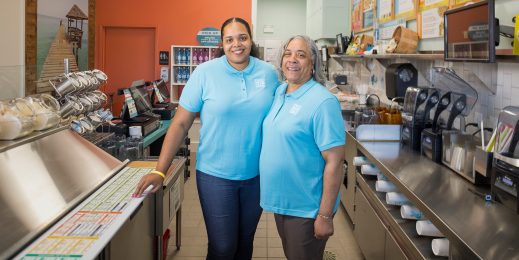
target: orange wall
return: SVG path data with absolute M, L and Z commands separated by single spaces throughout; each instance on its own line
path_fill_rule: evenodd
M 252 0 L 220 0 L 216 1 L 212 0 L 151 0 L 147 1 L 135 0 L 98 0 L 96 3 L 96 58 L 95 63 L 96 67 L 102 69 L 103 61 L 103 50 L 104 52 L 102 29 L 105 26 L 153 27 L 156 27 L 157 43 L 156 41 L 155 70 L 157 79 L 160 74 L 160 66 L 158 63 L 159 51 L 164 50 L 170 51 L 171 44 L 180 45 L 198 45 L 196 39 L 196 35 L 199 30 L 205 27 L 211 27 L 220 28 L 223 21 L 230 17 L 236 16 L 241 17 L 250 22 Z

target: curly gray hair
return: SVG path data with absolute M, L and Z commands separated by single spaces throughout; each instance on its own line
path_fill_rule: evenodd
M 281 81 L 285 81 L 286 77 L 283 74 L 282 67 L 282 63 L 283 55 L 288 45 L 292 40 L 297 39 L 301 39 L 307 44 L 308 48 L 311 52 L 311 57 L 313 68 L 312 78 L 316 81 L 323 85 L 325 84 L 326 79 L 324 74 L 321 69 L 322 63 L 322 59 L 318 48 L 314 41 L 309 37 L 305 35 L 297 35 L 290 37 L 287 41 L 283 43 L 282 47 L 279 51 L 277 59 L 276 68 L 278 70 Z

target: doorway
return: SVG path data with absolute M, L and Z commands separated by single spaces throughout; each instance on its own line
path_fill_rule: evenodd
M 104 72 L 108 75 L 109 79 L 103 90 L 108 95 L 113 95 L 112 111 L 115 116 L 119 116 L 123 105 L 124 97 L 117 94 L 118 89 L 130 87 L 133 81 L 141 79 L 148 81 L 154 80 L 155 62 L 156 31 L 155 28 L 114 27 L 104 27 L 104 51 L 103 64 Z

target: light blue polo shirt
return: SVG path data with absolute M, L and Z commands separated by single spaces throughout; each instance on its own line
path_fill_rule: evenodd
M 214 176 L 231 180 L 244 180 L 252 178 L 259 174 L 259 156 L 261 147 L 262 129 L 262 123 L 270 108 L 274 97 L 275 90 L 279 84 L 277 73 L 272 65 L 251 56 L 248 65 L 242 72 L 235 69 L 228 63 L 226 56 L 203 63 L 195 69 L 182 92 L 179 102 L 180 106 L 191 112 L 200 112 L 201 125 L 200 132 L 200 141 L 198 149 L 196 166 L 197 170 Z
M 261 205 L 264 210 L 280 214 L 306 218 L 315 218 L 319 210 L 323 188 L 323 178 L 325 162 L 321 154 L 322 151 L 345 144 L 345 131 L 339 102 L 333 95 L 320 84 L 313 80 L 309 80 L 292 93 L 286 94 L 287 82 L 277 89 L 272 107 L 263 124 L 263 138 L 260 162 Z M 334 212 L 339 204 L 339 195 L 334 208 Z

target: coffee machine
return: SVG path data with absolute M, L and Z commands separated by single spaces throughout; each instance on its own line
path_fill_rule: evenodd
M 437 103 L 432 122 L 431 128 L 423 129 L 421 137 L 421 153 L 437 163 L 441 163 L 442 159 L 442 131 L 459 131 L 461 130 L 453 130 L 454 120 L 460 116 L 461 123 L 464 127 L 464 117 L 468 115 L 474 106 L 477 100 L 477 91 L 455 73 L 452 69 L 440 67 L 434 67 L 432 75 L 432 87 L 439 91 L 439 100 Z
M 491 191 L 494 199 L 501 203 L 505 206 L 519 213 L 519 203 L 517 191 L 519 183 L 519 107 L 508 106 L 501 111 L 498 118 L 496 142 L 494 146 L 494 156 L 491 180 Z
M 421 142 L 421 134 L 423 129 L 431 127 L 432 123 L 430 116 L 431 109 L 436 106 L 439 100 L 439 91 L 433 88 L 423 87 L 408 87 L 405 94 L 403 111 L 402 112 L 402 119 L 403 123 L 401 135 L 401 142 L 406 145 L 409 145 L 413 149 L 419 151 Z

